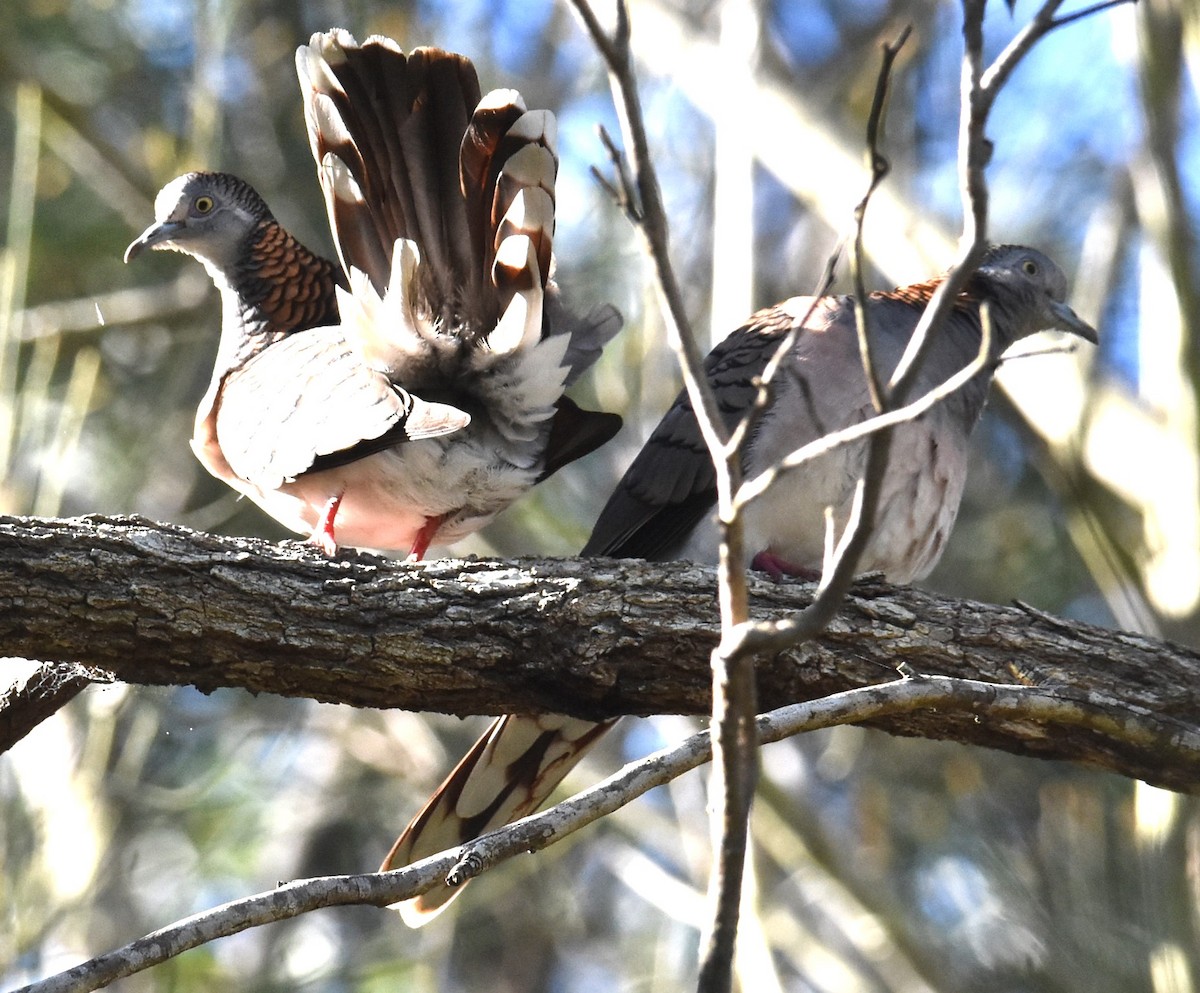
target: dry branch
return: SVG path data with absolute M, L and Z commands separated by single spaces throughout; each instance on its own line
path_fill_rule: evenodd
M 428 890 L 441 878 L 454 877 L 457 885 L 514 856 L 543 849 L 616 810 L 658 785 L 662 785 L 710 760 L 712 749 L 708 731 L 702 731 L 671 747 L 631 763 L 603 781 L 549 809 L 514 822 L 465 845 L 389 872 L 322 877 L 280 884 L 275 890 L 235 900 L 159 929 L 124 946 L 24 987 L 13 993 L 86 993 L 149 968 L 215 939 L 327 907 L 355 905 L 384 906 Z M 777 741 L 805 731 L 847 723 L 864 717 L 938 708 L 951 712 L 966 711 L 987 719 L 1015 713 L 1067 717 L 1076 709 L 1034 689 L 936 677 L 895 679 L 886 683 L 780 709 L 756 719 L 757 738 L 763 742 Z
M 399 707 L 461 714 L 553 711 L 598 718 L 621 714 L 706 713 L 710 704 L 709 656 L 717 639 L 714 571 L 690 565 L 608 560 L 442 560 L 412 565 L 358 552 L 330 561 L 304 546 L 219 537 L 133 519 L 52 520 L 0 518 L 0 648 L 3 654 L 96 666 L 131 684 L 195 686 L 205 691 L 232 687 L 366 707 Z M 903 666 L 916 673 L 1054 688 L 1055 698 L 1078 706 L 1078 716 L 1063 721 L 1033 714 L 979 721 L 969 714 L 916 711 L 871 722 L 889 732 L 995 747 L 1023 755 L 1074 760 L 1182 791 L 1200 793 L 1200 652 L 1154 640 L 1054 618 L 1028 608 L 978 604 L 869 580 L 857 582 L 836 620 L 818 639 L 757 663 L 758 697 L 779 706 L 891 680 Z M 809 584 L 779 585 L 752 579 L 751 617 L 772 618 L 803 608 L 813 594 Z

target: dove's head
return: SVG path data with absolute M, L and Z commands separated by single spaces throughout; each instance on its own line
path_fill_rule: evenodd
M 994 326 L 1007 330 L 1010 342 L 1041 330 L 1061 329 L 1096 344 L 1098 339 L 1096 330 L 1085 322 L 1066 304 L 1067 282 L 1065 274 L 1053 260 L 1035 249 L 1022 246 L 1002 245 L 989 248 L 971 281 L 970 291 L 982 301 L 992 304 Z
M 227 272 L 242 256 L 247 239 L 271 214 L 265 203 L 253 188 L 239 178 L 223 173 L 193 172 L 178 177 L 162 188 L 155 200 L 155 221 L 125 250 L 124 261 L 128 263 L 146 249 L 174 250 L 192 255 L 221 272 Z

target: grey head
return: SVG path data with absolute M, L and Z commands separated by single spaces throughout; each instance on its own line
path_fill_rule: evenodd
M 1096 330 L 1080 318 L 1065 302 L 1068 287 L 1066 276 L 1056 263 L 1040 251 L 1024 246 L 1003 245 L 990 247 L 968 286 L 968 293 L 992 305 L 993 327 L 1004 330 L 1008 343 L 1042 330 L 1061 329 L 1093 343 L 1099 341 Z
M 249 236 L 264 221 L 273 219 L 266 204 L 253 188 L 236 177 L 225 173 L 193 172 L 179 176 L 162 188 L 155 200 L 155 222 L 126 248 L 124 259 L 127 264 L 146 249 L 173 250 L 194 256 L 219 271 L 228 272 L 242 260 Z

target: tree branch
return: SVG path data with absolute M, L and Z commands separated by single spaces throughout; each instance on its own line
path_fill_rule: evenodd
M 630 764 L 593 787 L 549 809 L 517 821 L 472 842 L 387 873 L 334 876 L 295 881 L 192 916 L 44 980 L 24 987 L 14 993 L 85 993 L 154 966 L 209 941 L 325 907 L 355 905 L 383 907 L 426 891 L 444 877 L 452 876 L 458 885 L 515 855 L 542 850 L 644 794 L 709 761 L 712 751 L 709 731 L 701 731 L 679 743 Z M 938 677 L 901 677 L 887 682 L 780 709 L 755 719 L 757 738 L 762 744 L 777 741 L 811 730 L 926 711 L 963 716 L 991 723 L 1032 718 L 1102 731 L 1105 723 L 1085 707 L 1059 698 L 1054 690 Z
M 111 681 L 106 673 L 72 664 L 43 663 L 26 678 L 16 683 L 0 695 L 0 753 L 5 752 L 43 721 L 58 711 L 93 682 Z
M 330 561 L 302 544 L 225 538 L 135 519 L 44 520 L 0 517 L 0 642 L 6 654 L 95 666 L 132 685 L 193 685 L 205 692 L 232 687 L 356 706 L 482 714 L 554 712 L 598 719 L 624 714 L 707 713 L 710 702 L 709 656 L 718 639 L 713 570 L 681 563 L 657 564 L 611 560 L 435 561 L 412 565 L 352 551 Z M 960 715 L 920 712 L 871 722 L 889 732 L 994 747 L 1025 755 L 1078 761 L 1186 792 L 1200 793 L 1200 652 L 1159 641 L 1049 617 L 1027 608 L 977 604 L 867 579 L 857 582 L 834 623 L 816 639 L 757 663 L 759 698 L 781 703 L 803 701 L 892 679 L 901 665 L 916 673 L 1049 688 L 1057 698 L 1095 713 L 1095 727 L 1039 723 L 1038 717 L 987 724 Z M 751 619 L 772 618 L 801 609 L 813 598 L 810 584 L 778 585 L 754 578 L 751 582 Z

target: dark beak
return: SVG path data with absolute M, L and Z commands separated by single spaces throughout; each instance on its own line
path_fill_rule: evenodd
M 1066 304 L 1056 301 L 1051 301 L 1050 308 L 1057 321 L 1057 328 L 1074 334 L 1094 344 L 1098 344 L 1099 340 L 1097 331 L 1090 325 L 1084 321 Z
M 123 261 L 127 264 L 147 249 L 152 249 L 170 242 L 185 225 L 180 221 L 165 221 L 150 226 L 135 240 L 126 248 Z

